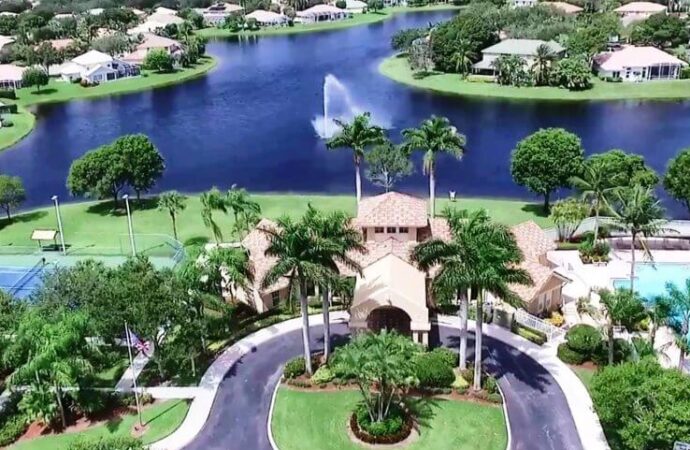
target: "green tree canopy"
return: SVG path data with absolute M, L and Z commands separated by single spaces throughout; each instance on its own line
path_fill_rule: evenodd
M 584 152 L 579 137 L 561 128 L 549 128 L 540 130 L 520 141 L 513 151 L 511 163 L 511 173 L 514 181 L 519 185 L 524 186 L 530 191 L 544 197 L 544 207 L 547 212 L 550 207 L 550 196 L 558 188 L 570 186 L 569 182 L 570 178 L 581 174 L 584 161 Z
M 5 210 L 8 221 L 12 220 L 11 211 L 17 208 L 26 200 L 26 192 L 22 182 L 21 178 L 7 175 L 0 175 L 0 207 Z
M 640 45 L 650 45 L 662 48 L 669 47 L 675 47 L 682 44 L 687 44 L 690 36 L 686 21 L 674 15 L 669 15 L 665 13 L 653 15 L 645 20 L 635 24 L 630 35 L 630 39 L 633 44 Z
M 551 84 L 573 91 L 585 90 L 591 88 L 591 70 L 589 62 L 583 57 L 579 56 L 560 59 L 553 67 L 550 73 Z
M 588 216 L 589 208 L 586 204 L 576 199 L 568 199 L 556 202 L 551 209 L 550 217 L 556 225 L 558 231 L 559 241 L 565 241 L 570 240 L 583 220 Z
M 663 180 L 663 184 L 665 189 L 670 196 L 684 204 L 684 205 L 690 213 L 690 148 L 682 150 L 675 158 L 670 160 L 665 174 Z
M 174 61 L 172 56 L 162 49 L 154 49 L 147 54 L 143 63 L 143 67 L 148 70 L 151 70 L 163 73 L 168 73 L 174 71 Z
M 646 317 L 646 313 L 644 305 L 641 299 L 637 294 L 625 289 L 620 289 L 613 292 L 606 290 L 600 291 L 601 302 L 604 307 L 607 322 L 608 350 L 608 362 L 611 366 L 614 362 L 614 326 L 622 326 L 628 331 L 632 331 L 636 325 Z
M 135 134 L 133 135 L 125 135 L 115 140 L 111 145 L 115 155 L 122 160 L 125 166 L 127 184 L 136 192 L 137 198 L 140 198 L 141 192 L 147 192 L 154 186 L 156 182 L 162 175 L 165 168 L 163 157 L 155 146 L 148 137 L 142 134 Z
M 158 200 L 158 210 L 167 212 L 171 218 L 174 238 L 177 240 L 178 238 L 176 222 L 178 214 L 186 208 L 186 197 L 180 194 L 176 191 L 168 191 L 159 195 Z
M 630 187 L 636 185 L 640 185 L 644 187 L 653 187 L 659 182 L 659 178 L 653 169 L 646 165 L 644 157 L 636 154 L 627 153 L 622 150 L 616 149 L 602 153 L 594 154 L 588 157 L 586 163 L 588 165 L 599 165 L 605 179 L 609 180 L 609 187 Z
M 372 183 L 385 189 L 386 192 L 390 191 L 398 181 L 404 177 L 409 176 L 414 170 L 413 165 L 405 151 L 400 147 L 395 145 L 389 141 L 376 146 L 366 154 L 365 158 L 368 165 L 366 176 Z
M 25 69 L 22 75 L 22 85 L 29 88 L 36 87 L 38 92 L 40 92 L 41 87 L 47 85 L 49 81 L 48 73 L 41 68 L 37 67 L 30 67 Z

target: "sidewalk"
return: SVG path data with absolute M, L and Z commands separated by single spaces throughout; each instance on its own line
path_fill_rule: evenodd
M 135 377 L 137 379 L 146 366 L 149 361 L 149 357 L 142 352 L 140 352 L 133 358 L 133 367 L 129 366 L 115 386 L 115 391 L 123 391 L 130 390 L 133 386 Z

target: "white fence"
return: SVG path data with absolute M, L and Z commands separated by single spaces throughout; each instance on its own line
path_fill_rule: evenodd
M 514 318 L 518 323 L 525 326 L 544 333 L 549 341 L 557 338 L 563 335 L 564 331 L 548 322 L 530 314 L 526 311 L 522 309 L 517 309 Z

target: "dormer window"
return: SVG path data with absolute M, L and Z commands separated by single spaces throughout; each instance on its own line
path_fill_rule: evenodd
M 399 227 L 398 229 L 398 233 L 403 234 L 408 234 L 409 232 L 409 228 L 407 227 Z
M 394 227 L 387 227 L 387 233 L 390 234 L 395 234 L 396 232 L 396 228 Z
M 384 227 L 375 227 L 374 230 L 375 234 L 380 234 L 384 233 Z

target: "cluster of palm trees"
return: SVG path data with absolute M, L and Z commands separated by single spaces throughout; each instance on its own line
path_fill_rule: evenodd
M 257 224 L 260 218 L 261 208 L 259 204 L 251 199 L 248 192 L 244 188 L 240 188 L 236 185 L 232 185 L 231 189 L 223 193 L 215 187 L 208 191 L 201 194 L 200 199 L 202 208 L 201 213 L 202 219 L 206 227 L 211 229 L 216 243 L 220 243 L 223 239 L 223 234 L 221 228 L 214 218 L 214 212 L 220 212 L 224 214 L 232 213 L 234 218 L 233 227 L 233 233 L 239 240 Z
M 551 81 L 551 72 L 552 66 L 557 59 L 557 55 L 548 44 L 542 44 L 537 47 L 531 67 L 526 68 L 526 62 L 522 57 L 515 55 L 504 55 L 497 58 L 491 64 L 498 74 L 497 79 L 500 84 L 519 86 L 525 86 L 529 85 L 544 86 L 549 85 Z
M 433 218 L 435 211 L 435 172 L 436 160 L 441 153 L 446 153 L 459 160 L 464 154 L 466 141 L 465 136 L 459 133 L 446 117 L 432 116 L 421 123 L 418 128 L 407 128 L 402 131 L 403 142 L 399 149 L 409 157 L 413 151 L 423 151 L 423 172 L 429 176 L 429 185 L 430 213 Z M 358 205 L 362 197 L 361 174 L 361 165 L 367 149 L 374 145 L 383 144 L 387 141 L 386 133 L 382 128 L 372 124 L 369 112 L 355 116 L 349 123 L 338 120 L 334 120 L 340 128 L 340 132 L 326 142 L 327 148 L 331 149 L 348 148 L 352 150 L 355 168 L 355 186 Z

